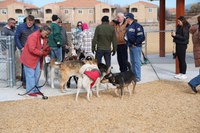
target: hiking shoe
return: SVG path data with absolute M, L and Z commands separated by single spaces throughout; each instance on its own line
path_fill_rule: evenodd
M 188 84 L 192 90 L 193 92 L 197 93 L 198 91 L 197 92 L 196 87 L 193 87 L 189 82 Z

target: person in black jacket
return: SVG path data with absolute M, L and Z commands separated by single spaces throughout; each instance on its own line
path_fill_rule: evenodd
M 180 79 L 187 79 L 186 72 L 187 67 L 186 62 L 186 53 L 187 45 L 189 42 L 189 31 L 190 25 L 185 18 L 186 17 L 180 16 L 178 19 L 178 24 L 176 28 L 176 33 L 172 32 L 173 41 L 175 42 L 176 46 L 176 56 L 177 56 L 179 61 L 179 65 L 180 73 L 176 75 L 175 74 L 175 78 Z

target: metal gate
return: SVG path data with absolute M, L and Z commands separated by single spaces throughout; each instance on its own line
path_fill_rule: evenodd
M 15 62 L 15 52 L 14 37 L 10 36 L 0 36 L 0 88 L 11 87 L 13 87 L 15 85 L 16 81 L 16 74 L 15 69 L 16 71 Z

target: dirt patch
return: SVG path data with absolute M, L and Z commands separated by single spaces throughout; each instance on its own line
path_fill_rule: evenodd
M 200 130 L 200 94 L 193 94 L 187 85 L 188 83 L 167 81 L 157 81 L 149 83 L 137 85 L 135 94 L 129 98 L 127 93 L 123 100 L 114 96 L 113 90 L 109 90 L 99 93 L 101 94 L 101 98 L 92 97 L 91 102 L 86 101 L 86 94 L 81 94 L 78 103 L 74 101 L 74 95 L 58 97 L 51 97 L 47 100 L 36 99 L 11 102 L 4 102 L 0 103 L 0 133 L 12 133 L 16 132 L 25 133 L 29 132 L 42 133 L 48 133 L 52 132 L 61 133 L 100 133 L 104 132 L 119 133 L 153 133 L 157 132 L 168 133 L 198 133 Z

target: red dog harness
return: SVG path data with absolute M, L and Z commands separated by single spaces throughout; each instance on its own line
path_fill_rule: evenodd
M 96 81 L 100 76 L 100 73 L 98 69 L 94 69 L 90 71 L 85 71 L 84 74 L 88 76 L 92 81 L 93 79 L 93 81 L 90 86 L 90 88 L 91 90 Z

